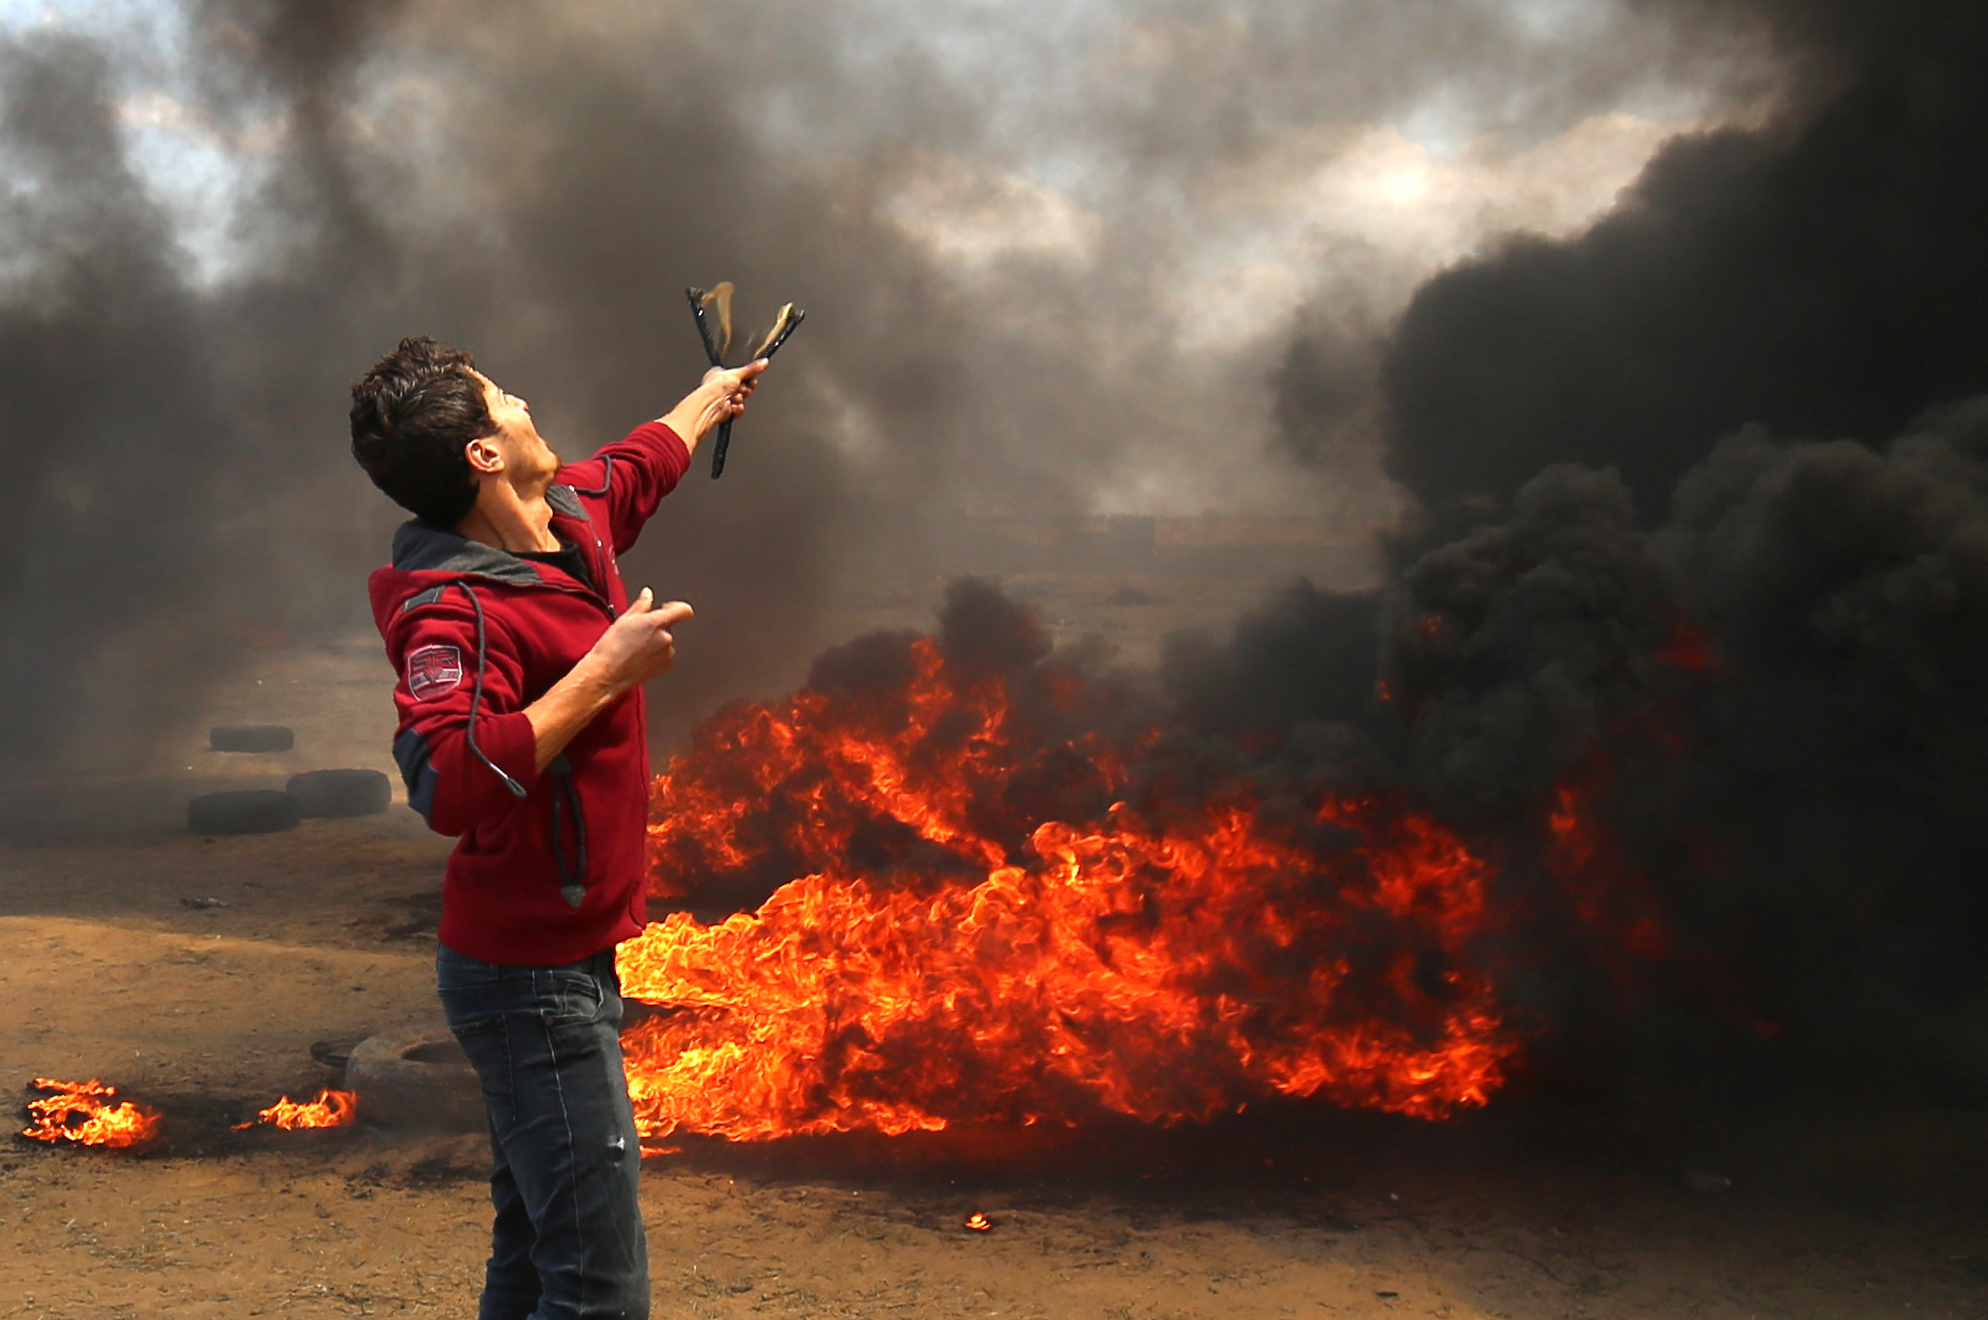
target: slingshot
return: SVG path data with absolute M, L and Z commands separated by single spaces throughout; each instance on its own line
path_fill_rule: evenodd
M 732 337 L 731 299 L 734 286 L 727 280 L 708 291 L 694 286 L 685 290 L 707 357 L 713 367 L 724 368 L 723 356 L 730 348 Z M 772 357 L 805 317 L 805 311 L 788 302 L 781 307 L 772 324 L 748 358 L 749 362 Z M 715 479 L 721 476 L 725 467 L 733 419 L 728 417 L 720 425 L 712 453 L 711 475 Z M 715 338 L 707 314 L 709 307 L 716 307 L 720 334 Z

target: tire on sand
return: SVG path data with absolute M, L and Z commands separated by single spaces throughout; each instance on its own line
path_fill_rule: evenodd
M 354 1045 L 345 1068 L 346 1088 L 356 1094 L 360 1120 L 393 1128 L 438 1131 L 477 1131 L 487 1126 L 479 1079 L 449 1030 L 443 1025 L 377 1034 Z
M 288 781 L 286 791 L 296 800 L 302 818 L 341 818 L 383 813 L 392 802 L 391 786 L 387 776 L 379 771 L 367 769 L 329 769 L 311 771 L 292 776 Z
M 275 790 L 232 790 L 201 795 L 192 799 L 187 808 L 188 829 L 193 833 L 205 835 L 240 835 L 275 832 L 294 828 L 301 818 L 296 800 L 286 792 Z
M 210 730 L 210 750 L 222 752 L 266 753 L 292 750 L 295 742 L 293 730 L 286 726 L 250 724 L 214 726 Z

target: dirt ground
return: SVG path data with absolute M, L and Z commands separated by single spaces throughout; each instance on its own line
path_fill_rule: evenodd
M 1988 1317 L 1988 1122 L 1979 1111 L 1848 1112 L 1815 1103 L 1716 1125 L 1669 1115 L 1586 1116 L 1520 1097 L 1443 1127 L 1313 1110 L 1244 1116 L 1210 1131 L 987 1134 L 924 1144 L 858 1141 L 744 1149 L 695 1142 L 644 1167 L 657 1316 L 1220 1317 Z M 167 1113 L 164 1137 L 142 1155 L 0 1143 L 0 1317 L 471 1316 L 488 1213 L 480 1136 L 231 1131 L 280 1094 L 303 1095 L 336 1079 L 309 1054 L 312 1043 L 437 1020 L 430 980 L 438 871 L 447 847 L 406 810 L 257 837 L 204 839 L 183 829 L 186 798 L 218 784 L 275 783 L 303 768 L 388 765 L 388 674 L 368 638 L 328 646 L 266 648 L 134 778 L 54 780 L 7 789 L 0 819 L 0 1093 L 24 1103 L 32 1076 L 101 1077 Z M 1138 659 L 1179 616 L 1219 622 L 1189 593 L 1035 583 L 1063 629 L 1109 623 Z M 253 719 L 293 725 L 298 749 L 264 757 L 206 752 L 206 725 Z M 852 623 L 918 623 L 930 600 L 857 602 Z M 1732 1180 L 1725 1191 L 1692 1191 L 1693 1170 Z M 986 1234 L 962 1227 L 975 1211 L 994 1221 Z

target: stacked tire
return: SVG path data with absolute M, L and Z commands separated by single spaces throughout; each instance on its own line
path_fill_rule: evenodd
M 289 777 L 285 789 L 228 790 L 196 796 L 188 805 L 187 822 L 189 831 L 206 836 L 246 835 L 294 829 L 301 820 L 349 818 L 384 813 L 392 801 L 391 785 L 385 773 L 368 769 L 329 769 L 310 771 Z M 210 729 L 210 749 L 223 752 L 263 754 L 293 750 L 295 744 L 294 731 L 281 725 L 223 725 Z
M 349 818 L 383 813 L 391 803 L 391 787 L 387 776 L 379 771 L 367 769 L 328 769 L 307 772 L 293 776 L 287 782 L 286 793 L 294 799 L 303 818 Z

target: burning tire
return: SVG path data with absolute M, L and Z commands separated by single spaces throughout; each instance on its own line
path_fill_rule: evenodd
M 357 1093 L 360 1120 L 389 1127 L 468 1131 L 483 1129 L 486 1121 L 479 1079 L 446 1026 L 377 1034 L 354 1045 L 346 1069 L 346 1089 Z
M 341 818 L 383 813 L 391 803 L 391 787 L 387 776 L 379 771 L 364 769 L 332 769 L 306 772 L 289 778 L 286 791 L 296 802 L 302 818 Z
M 276 725 L 223 725 L 210 728 L 210 750 L 223 752 L 264 753 L 287 751 L 294 747 L 294 731 L 288 727 Z
M 301 817 L 297 802 L 289 793 L 276 790 L 233 790 L 202 795 L 189 801 L 187 816 L 189 831 L 204 835 L 239 835 L 274 832 L 295 828 Z

